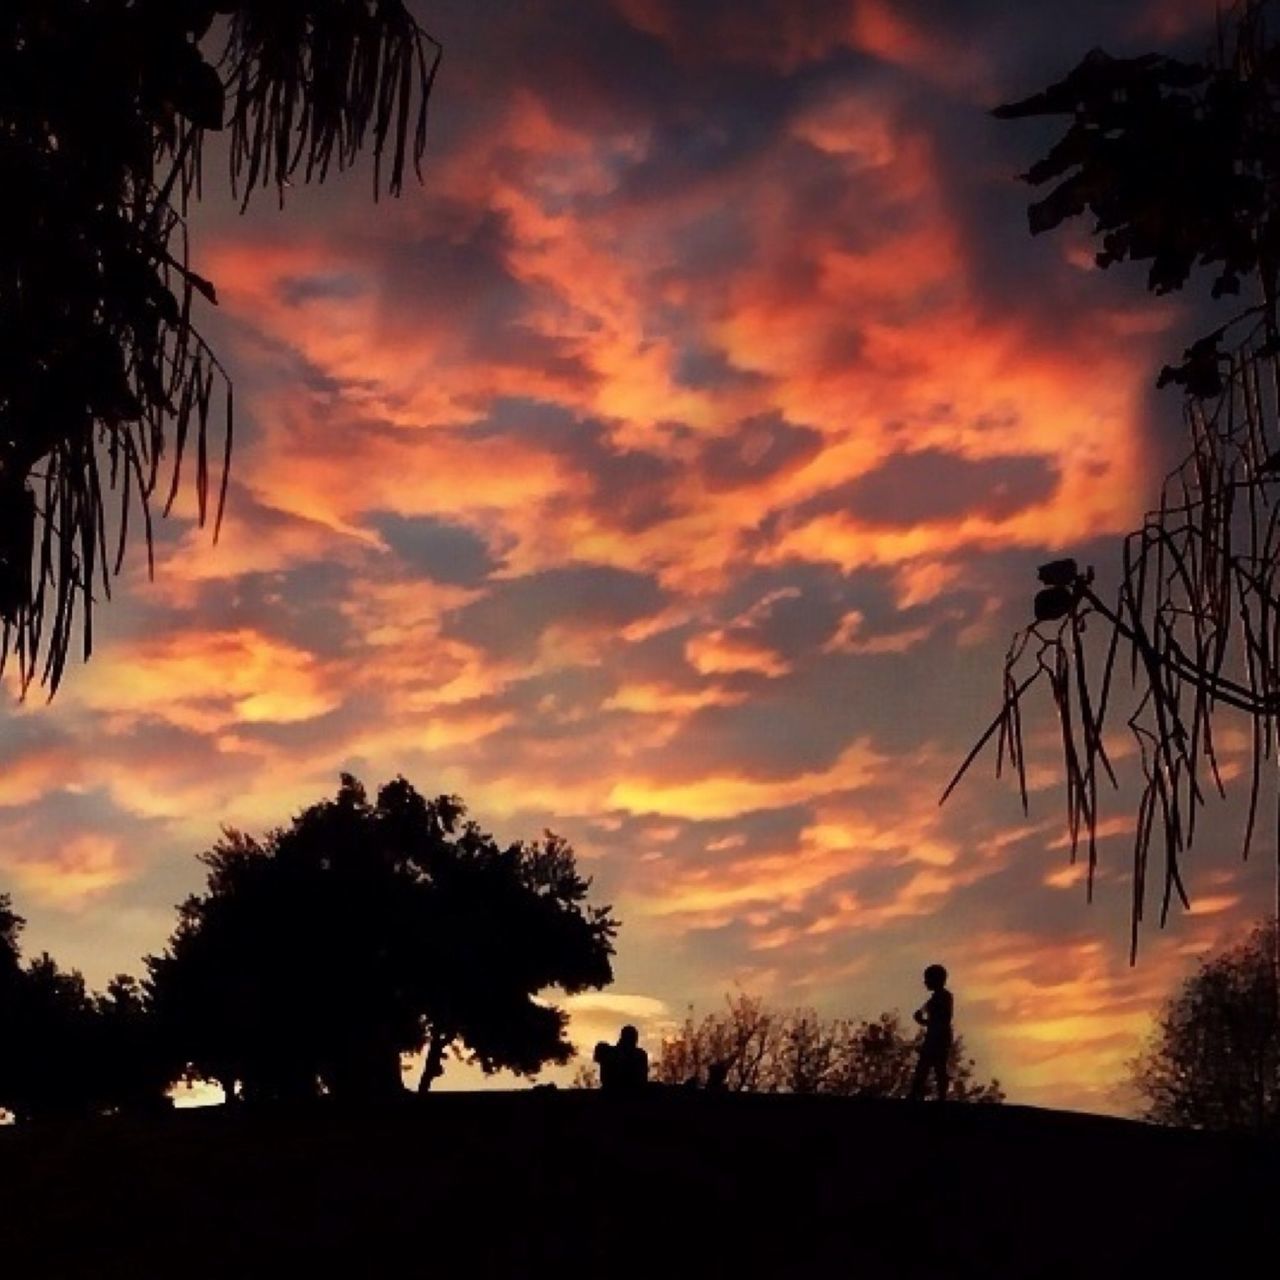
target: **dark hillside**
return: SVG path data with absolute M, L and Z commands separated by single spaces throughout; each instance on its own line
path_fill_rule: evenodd
M 121 1121 L 0 1133 L 5 1276 L 95 1277 L 430 1276 L 455 1267 L 466 1276 L 601 1275 L 1145 1276 L 1231 1273 L 1254 1257 L 1276 1257 L 1280 1154 L 1276 1147 L 1097 1118 L 1019 1108 L 935 1107 L 816 1098 L 662 1095 L 621 1103 L 590 1092 L 440 1095 L 377 1112 L 345 1112 L 323 1106 L 291 1114 L 188 1112 L 149 1122 Z

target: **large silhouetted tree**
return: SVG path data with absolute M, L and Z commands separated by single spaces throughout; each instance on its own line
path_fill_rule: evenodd
M 1150 1042 L 1135 1063 L 1133 1081 L 1145 1102 L 1147 1118 L 1163 1123 L 1215 1129 L 1274 1129 L 1280 1126 L 1280 990 L 1277 985 L 1275 925 L 1257 928 L 1248 939 L 1208 959 L 1163 1008 Z
M 320 1086 L 339 1096 L 393 1096 L 401 1091 L 400 1055 L 427 1048 L 423 1085 L 428 1088 L 454 1047 L 484 1068 L 530 1073 L 571 1056 L 564 1012 L 537 997 L 552 987 L 573 993 L 610 982 L 615 922 L 607 908 L 587 904 L 590 882 L 579 875 L 570 845 L 550 834 L 538 842 L 501 846 L 474 824 L 456 798 L 423 799 L 403 778 L 384 786 L 372 804 L 358 781 L 345 775 L 336 798 L 307 808 L 286 828 L 259 840 L 231 831 L 202 858 L 209 868 L 208 891 L 182 905 L 179 925 L 165 954 L 149 960 L 155 1008 L 165 1039 L 192 1074 L 220 1081 L 231 1097 L 239 1081 L 246 1097 L 278 1099 L 312 1096 Z
M 230 186 L 245 206 L 256 189 L 317 181 L 373 151 L 373 191 L 400 192 L 407 163 L 418 164 L 425 146 L 426 106 L 439 52 L 401 0 L 6 0 L 0 7 L 0 519 L 0 662 L 15 653 L 24 687 L 37 676 L 56 689 L 80 610 L 85 656 L 92 646 L 91 607 L 96 593 L 107 594 L 133 528 L 141 522 L 149 551 L 152 498 L 171 506 L 188 452 L 201 522 L 211 507 L 221 519 L 232 436 L 232 400 L 222 367 L 194 324 L 199 301 L 215 302 L 215 287 L 189 267 L 185 213 L 202 188 L 202 145 L 207 130 L 225 130 Z M 225 399 L 220 463 L 209 461 L 211 417 L 220 386 Z
M 829 1019 L 811 1010 L 774 1010 L 758 997 L 742 995 L 727 999 L 725 1010 L 696 1019 L 691 1014 L 678 1032 L 665 1038 L 652 1078 L 670 1086 L 694 1081 L 704 1085 L 717 1073 L 729 1092 L 821 1094 L 875 1098 L 908 1098 L 923 1032 L 905 1028 L 897 1012 L 884 1013 L 874 1020 Z M 962 1039 L 954 1040 L 950 1060 L 950 1097 L 957 1101 L 1000 1102 L 1005 1098 L 997 1079 L 985 1084 L 976 1078 L 976 1063 L 966 1056 Z
M 1095 589 L 1093 570 L 1067 557 L 1042 567 L 1032 626 L 1016 636 L 1006 659 L 1003 707 L 959 773 L 993 737 L 999 742 L 997 770 L 1010 765 L 1027 797 L 1022 721 L 1025 696 L 1033 686 L 1047 686 L 1061 727 L 1072 853 L 1085 846 L 1092 894 L 1101 783 L 1118 784 L 1107 746 L 1107 729 L 1122 707 L 1141 768 L 1132 881 L 1132 947 L 1135 954 L 1153 851 L 1160 864 L 1162 923 L 1175 896 L 1188 903 L 1182 867 L 1207 795 L 1224 792 L 1229 771 L 1220 760 L 1225 716 L 1240 712 L 1252 741 L 1248 814 L 1242 843 L 1247 856 L 1259 812 L 1264 767 L 1280 742 L 1280 297 L 1280 10 L 1273 0 L 1242 0 L 1221 14 L 1217 47 L 1200 62 L 1156 55 L 1117 60 L 1096 49 L 1063 81 L 996 112 L 1004 118 L 1063 117 L 1067 132 L 1025 177 L 1050 191 L 1029 208 L 1032 233 L 1045 232 L 1086 213 L 1092 217 L 1100 268 L 1131 260 L 1148 263 L 1148 286 L 1157 294 L 1179 289 L 1198 273 L 1209 273 L 1215 298 L 1248 292 L 1226 323 L 1199 339 L 1158 380 L 1180 387 L 1190 452 L 1166 480 L 1157 506 L 1124 541 L 1120 585 L 1113 597 Z

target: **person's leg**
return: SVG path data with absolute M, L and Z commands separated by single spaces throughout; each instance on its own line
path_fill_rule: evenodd
M 919 1100 L 923 1098 L 926 1080 L 930 1065 L 929 1059 L 922 1050 L 917 1062 L 909 1095 L 911 1100 Z
M 935 1071 L 937 1087 L 937 1097 L 939 1102 L 945 1102 L 947 1098 L 949 1082 L 947 1061 L 945 1055 L 939 1055 L 935 1063 Z

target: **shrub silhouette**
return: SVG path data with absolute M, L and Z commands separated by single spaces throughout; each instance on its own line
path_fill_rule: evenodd
M 1275 924 L 1257 927 L 1247 939 L 1205 961 L 1198 972 L 1164 1006 L 1150 1041 L 1134 1065 L 1133 1082 L 1146 1103 L 1147 1118 L 1163 1123 L 1213 1129 L 1270 1129 L 1280 1127 L 1280 991 L 1277 986 Z
M 189 1074 L 218 1081 L 232 1097 L 240 1084 L 247 1099 L 282 1100 L 312 1097 L 321 1089 L 343 1098 L 395 1097 L 401 1090 L 401 1055 L 427 1047 L 421 1088 L 429 1088 L 455 1045 L 488 1072 L 504 1067 L 524 1074 L 571 1057 L 564 1011 L 533 998 L 552 986 L 571 993 L 609 983 L 616 923 L 606 907 L 591 907 L 570 846 L 550 833 L 540 842 L 500 846 L 471 821 L 457 798 L 424 799 L 403 778 L 390 782 L 371 804 L 360 782 L 345 774 L 336 797 L 313 806 L 261 841 L 232 830 L 201 859 L 209 867 L 208 892 L 188 899 L 166 953 L 148 960 L 155 1011 L 165 1043 Z
M 678 1032 L 664 1040 L 653 1078 L 664 1084 L 677 1085 L 695 1081 L 704 1085 L 715 1070 L 729 1092 L 791 1093 L 886 1098 L 909 1098 L 923 1031 L 909 1032 L 897 1012 L 887 1012 L 872 1020 L 827 1019 L 808 1009 L 785 1011 L 770 1008 L 760 997 L 744 995 L 726 999 L 726 1008 L 696 1021 L 691 1014 Z M 956 1101 L 999 1103 L 1005 1099 L 997 1079 L 985 1084 L 976 1078 L 976 1063 L 965 1055 L 962 1038 L 955 1038 L 949 1054 L 950 1098 Z

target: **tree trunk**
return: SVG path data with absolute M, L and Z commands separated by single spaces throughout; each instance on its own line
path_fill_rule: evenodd
M 428 1049 L 418 1087 L 419 1094 L 428 1093 L 435 1079 L 443 1074 L 443 1057 L 453 1037 L 440 1033 L 432 1035 L 429 1041 Z

